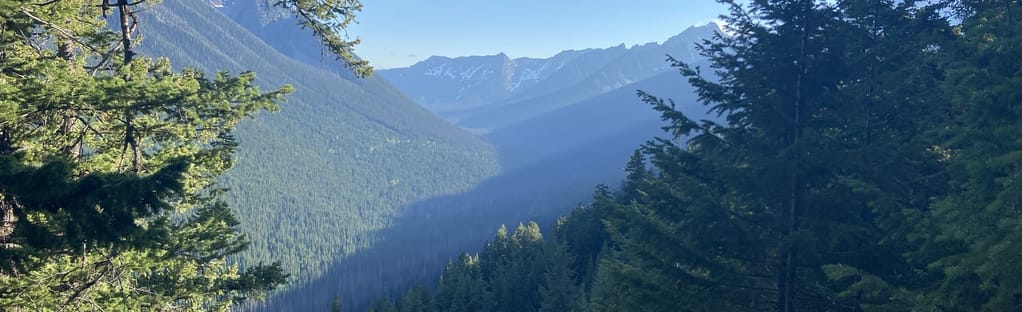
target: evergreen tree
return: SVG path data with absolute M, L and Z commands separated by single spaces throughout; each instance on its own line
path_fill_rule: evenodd
M 399 311 L 395 305 L 391 301 L 386 298 L 380 298 L 370 307 L 369 312 L 397 312 Z
M 645 157 L 640 150 L 636 150 L 626 164 L 624 169 L 626 176 L 620 192 L 620 195 L 616 197 L 620 203 L 625 203 L 639 199 L 641 190 L 641 185 L 652 176 L 646 166 Z
M 831 284 L 825 275 L 837 265 L 864 268 L 897 277 L 896 271 L 913 268 L 897 255 L 910 250 L 906 236 L 888 238 L 886 234 L 909 229 L 906 218 L 925 210 L 927 199 L 939 192 L 928 176 L 941 168 L 920 134 L 936 120 L 928 105 L 933 98 L 936 75 L 923 55 L 931 41 L 926 32 L 908 32 L 914 39 L 892 34 L 902 29 L 940 30 L 939 24 L 911 3 L 895 5 L 889 2 L 755 1 L 744 7 L 726 0 L 733 8 L 726 24 L 733 36 L 719 36 L 698 47 L 711 61 L 717 77 L 705 77 L 700 70 L 675 61 L 711 110 L 726 116 L 726 123 L 691 120 L 675 109 L 674 103 L 640 93 L 671 124 L 664 128 L 678 139 L 694 133 L 684 148 L 674 140 L 656 139 L 645 146 L 658 175 L 643 187 L 643 202 L 606 203 L 613 240 L 620 246 L 620 254 L 612 257 L 599 280 L 604 284 L 629 289 L 616 296 L 620 302 L 600 302 L 602 306 L 664 311 L 683 302 L 693 309 L 768 310 L 780 311 L 838 309 L 858 304 L 859 294 Z M 910 87 L 886 87 L 888 81 L 910 82 Z M 915 278 L 901 274 L 903 281 Z
M 606 218 L 601 205 L 591 205 L 590 207 L 580 206 L 573 210 L 570 215 L 558 223 L 556 230 L 556 242 L 563 244 L 573 257 L 570 266 L 574 275 L 587 292 L 591 287 L 597 270 L 598 260 L 601 256 L 609 238 L 603 223 Z M 596 201 L 606 200 L 606 195 L 596 194 Z
M 537 225 L 520 225 L 510 239 L 503 228 L 479 257 L 480 274 L 493 291 L 496 311 L 571 310 L 618 311 L 807 311 L 1009 311 L 1022 309 L 1022 279 L 1018 278 L 1020 188 L 1022 120 L 1015 103 L 1020 101 L 1022 38 L 1014 18 L 1022 8 L 1017 1 L 763 1 L 743 7 L 732 0 L 727 35 L 721 35 L 698 46 L 711 61 L 715 76 L 706 78 L 701 70 L 673 60 L 711 110 L 725 116 L 725 122 L 693 121 L 674 108 L 674 103 L 640 92 L 641 98 L 662 114 L 672 138 L 651 140 L 629 160 L 621 192 L 614 195 L 604 186 L 598 186 L 593 204 L 559 220 L 554 240 L 543 241 Z M 952 27 L 946 15 L 950 12 L 962 24 Z M 463 268 L 451 267 L 451 276 Z
M 398 310 L 402 312 L 427 312 L 432 311 L 431 306 L 431 297 L 428 289 L 421 286 L 416 286 L 409 290 L 404 296 L 398 306 Z
M 260 297 L 283 283 L 286 277 L 278 264 L 248 266 L 244 269 L 226 263 L 226 257 L 244 250 L 249 244 L 237 229 L 238 223 L 220 197 L 224 190 L 216 186 L 216 178 L 231 166 L 237 144 L 231 134 L 239 121 L 263 110 L 276 110 L 290 86 L 264 93 L 254 86 L 254 74 L 248 72 L 235 76 L 222 72 L 210 77 L 196 70 L 173 71 L 166 59 L 151 59 L 135 52 L 138 11 L 159 1 L 111 1 L 69 0 L 34 3 L 6 0 L 0 2 L 0 131 L 0 306 L 13 309 L 48 310 L 110 309 L 121 310 L 223 310 L 250 297 Z M 292 10 L 314 26 L 329 16 L 348 18 L 352 10 L 319 11 L 317 16 L 302 14 L 313 6 L 337 8 L 338 4 L 290 1 Z M 109 15 L 115 23 L 111 30 L 103 21 Z
M 481 272 L 483 279 L 487 280 L 491 280 L 495 274 L 498 263 L 506 261 L 510 254 L 511 246 L 511 242 L 507 232 L 506 226 L 502 224 L 498 229 L 493 239 L 487 242 L 480 254 Z
M 342 299 L 339 295 L 334 297 L 333 301 L 331 303 L 331 312 L 343 312 L 343 303 Z
M 441 276 L 433 301 L 437 311 L 464 312 L 489 310 L 490 297 L 486 290 L 485 283 L 481 275 L 478 256 L 470 256 L 464 253 L 459 259 L 448 264 Z
M 567 312 L 579 310 L 576 305 L 579 301 L 579 288 L 572 275 L 572 268 L 569 266 L 574 262 L 563 246 L 556 242 L 550 242 L 545 246 L 546 262 L 546 271 L 544 275 L 544 281 L 540 287 L 541 307 L 539 311 L 546 312 L 556 312 L 563 311 Z
M 948 60 L 947 79 L 942 87 L 953 108 L 947 111 L 955 117 L 956 122 L 940 132 L 948 139 L 946 143 L 935 148 L 947 160 L 950 194 L 934 203 L 928 230 L 934 230 L 932 245 L 945 248 L 924 248 L 918 254 L 943 253 L 929 265 L 941 275 L 937 288 L 915 288 L 926 295 L 928 305 L 935 308 L 960 311 L 1004 311 L 1022 309 L 1022 281 L 1017 273 L 1022 268 L 1018 261 L 1022 248 L 1017 243 L 1022 236 L 1018 207 L 1022 206 L 1022 165 L 1021 151 L 1022 119 L 1018 107 L 1022 94 L 1018 87 L 1022 80 L 1022 64 L 1018 61 L 1022 51 L 1022 26 L 1016 21 L 1022 10 L 1018 1 L 949 1 L 963 23 L 956 28 L 957 44 L 940 46 Z

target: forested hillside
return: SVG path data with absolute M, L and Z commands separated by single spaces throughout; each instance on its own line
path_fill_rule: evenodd
M 694 27 L 661 43 L 562 52 L 550 58 L 511 58 L 506 55 L 430 59 L 411 68 L 386 71 L 412 97 L 408 98 L 355 54 L 346 29 L 363 6 L 358 0 L 74 0 L 42 1 L 0 0 L 0 311 L 370 311 L 383 312 L 496 311 L 501 312 L 670 311 L 1022 311 L 1022 108 L 1022 2 L 1015 0 L 801 0 L 715 1 L 730 9 L 718 24 Z M 491 11 L 545 13 L 524 5 Z M 625 3 L 595 11 L 621 17 Z M 462 127 L 449 125 L 413 99 Z M 421 37 L 446 44 L 436 33 Z
M 600 145 L 604 148 L 590 151 L 583 156 L 563 159 L 569 162 L 593 158 L 613 158 L 616 163 L 627 159 L 630 151 L 649 138 L 661 132 L 656 126 L 660 116 L 640 102 L 635 102 L 637 89 L 673 99 L 679 104 L 678 109 L 695 118 L 715 118 L 706 114 L 706 109 L 697 103 L 695 92 L 676 71 L 669 71 L 648 78 L 517 123 L 511 124 L 486 135 L 487 139 L 497 144 L 502 156 L 501 162 L 506 170 L 546 161 L 550 157 L 588 145 Z M 616 166 L 592 167 L 585 170 L 616 173 L 615 178 L 621 178 Z M 603 180 L 590 183 L 608 183 L 615 180 Z
M 520 225 L 513 232 L 502 226 L 480 252 L 452 259 L 436 284 L 408 289 L 403 295 L 379 299 L 369 311 L 1015 311 L 1022 308 L 1018 271 L 1019 248 L 1020 161 L 1022 118 L 1018 109 L 1022 27 L 1013 19 L 1022 9 L 1018 2 L 939 1 L 930 2 L 842 1 L 755 1 L 745 7 L 734 4 L 727 19 L 730 35 L 702 43 L 700 49 L 713 66 L 698 68 L 674 61 L 703 103 L 726 118 L 719 121 L 696 121 L 666 100 L 644 93 L 639 96 L 665 120 L 666 137 L 649 140 L 624 166 L 626 178 L 617 191 L 597 185 L 593 202 L 558 221 L 554 230 L 543 234 L 535 224 Z
M 330 71 L 318 69 L 282 55 L 243 28 L 226 18 L 204 0 L 167 1 L 143 14 L 148 23 L 142 25 L 142 50 L 158 55 L 166 55 L 176 64 L 195 66 L 203 70 L 256 71 L 260 84 L 271 85 L 291 84 L 295 90 L 287 99 L 280 112 L 261 115 L 259 119 L 241 125 L 237 133 L 239 146 L 236 166 L 222 178 L 222 185 L 230 188 L 229 201 L 237 211 L 242 230 L 252 242 L 250 249 L 235 259 L 243 266 L 278 259 L 297 285 L 320 275 L 326 267 L 346 255 L 371 244 L 375 233 L 390 226 L 391 220 L 400 214 L 400 207 L 418 200 L 463 191 L 497 172 L 496 157 L 492 148 L 479 139 L 445 123 L 408 100 L 385 82 L 373 77 L 359 84 Z

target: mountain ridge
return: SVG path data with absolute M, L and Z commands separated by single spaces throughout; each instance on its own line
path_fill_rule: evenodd
M 623 44 L 605 48 L 594 48 L 578 50 L 565 50 L 548 58 L 511 58 L 502 52 L 494 55 L 453 57 L 433 56 L 408 67 L 378 70 L 379 74 L 387 79 L 421 105 L 457 123 L 460 115 L 489 106 L 498 106 L 539 97 L 583 82 L 589 79 L 597 79 L 591 83 L 599 84 L 595 93 L 611 90 L 654 75 L 667 69 L 668 65 L 663 61 L 667 54 L 682 55 L 677 52 L 686 52 L 680 59 L 694 61 L 698 59 L 692 44 L 722 31 L 719 25 L 711 22 L 700 26 L 692 26 L 660 43 L 652 42 L 627 46 Z M 503 61 L 495 67 L 494 58 Z M 471 85 L 463 85 L 464 81 L 473 81 Z M 480 60 L 492 60 L 488 64 Z

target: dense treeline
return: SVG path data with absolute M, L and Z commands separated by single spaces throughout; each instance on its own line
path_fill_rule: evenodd
M 726 118 L 724 122 L 690 120 L 669 102 L 641 92 L 639 96 L 661 114 L 671 138 L 650 140 L 626 164 L 627 179 L 616 193 L 599 186 L 592 207 L 577 210 L 557 226 L 554 239 L 542 240 L 532 226 L 521 227 L 509 237 L 501 232 L 478 254 L 450 262 L 434 291 L 417 287 L 395 301 L 380 300 L 373 311 L 763 311 L 893 310 L 1009 311 L 1022 309 L 1019 257 L 1022 154 L 1019 78 L 1022 34 L 1016 17 L 1022 10 L 1018 1 L 761 1 L 742 7 L 729 0 L 728 33 L 698 45 L 712 63 L 713 75 L 674 61 L 708 107 Z
M 577 263 L 562 243 L 562 232 L 558 231 L 558 239 L 544 240 L 537 223 L 531 221 L 528 225 L 520 224 L 511 234 L 503 225 L 499 228 L 495 237 L 486 244 L 482 252 L 476 255 L 464 254 L 447 265 L 436 289 L 432 290 L 420 286 L 413 288 L 396 300 L 380 299 L 368 310 L 376 311 L 572 311 L 572 307 L 581 302 L 583 291 L 574 276 L 573 267 Z
M 607 152 L 606 144 L 594 144 L 590 147 L 566 151 L 563 156 L 545 161 L 541 164 L 505 173 L 481 183 L 470 192 L 439 197 L 411 204 L 387 229 L 377 232 L 372 246 L 342 258 L 328 267 L 320 277 L 307 283 L 283 292 L 260 304 L 255 311 L 317 311 L 330 309 L 333 298 L 340 297 L 345 311 L 365 311 L 380 295 L 403 293 L 410 286 L 435 280 L 449 260 L 468 250 L 476 249 L 493 235 L 493 230 L 502 224 L 515 224 L 533 219 L 545 228 L 580 202 L 590 198 L 592 181 L 618 181 L 623 177 L 618 170 L 587 170 L 593 168 L 612 168 L 629 157 L 631 147 L 610 154 L 621 157 L 578 157 Z

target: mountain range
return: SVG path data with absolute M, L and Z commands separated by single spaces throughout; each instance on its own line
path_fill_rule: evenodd
M 636 91 L 642 90 L 654 95 L 675 100 L 682 111 L 691 116 L 712 118 L 701 105 L 697 105 L 691 88 L 666 60 L 668 56 L 695 66 L 705 65 L 694 44 L 722 32 L 719 25 L 711 22 L 704 25 L 693 26 L 660 43 L 564 51 L 549 58 L 510 58 L 504 54 L 450 58 L 434 56 L 409 67 L 380 70 L 381 75 L 418 103 L 464 129 L 483 135 L 499 148 L 503 166 L 507 170 L 543 162 L 547 158 L 588 144 L 621 145 L 634 147 L 659 133 L 659 116 L 636 98 Z M 598 155 L 602 157 L 621 158 L 627 155 Z M 627 139 L 621 136 L 631 132 Z M 609 148 L 605 151 L 622 149 Z
M 379 70 L 379 74 L 391 82 L 419 104 L 462 127 L 483 133 L 537 116 L 588 98 L 600 95 L 655 76 L 671 69 L 665 58 L 670 55 L 679 60 L 694 63 L 702 62 L 693 44 L 709 38 L 721 30 L 716 23 L 692 27 L 660 43 L 650 43 L 628 47 L 621 45 L 606 48 L 564 51 L 548 58 L 510 58 L 504 53 L 487 56 L 448 57 L 434 56 L 409 67 Z

